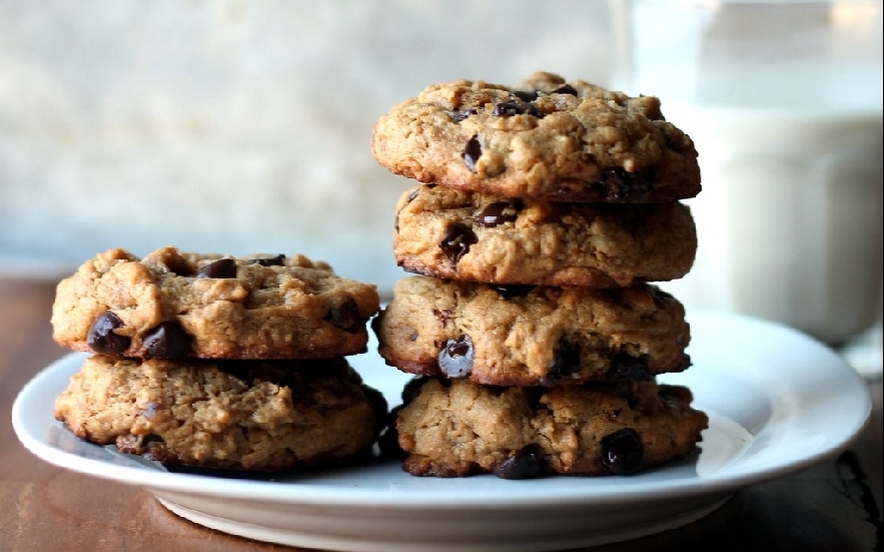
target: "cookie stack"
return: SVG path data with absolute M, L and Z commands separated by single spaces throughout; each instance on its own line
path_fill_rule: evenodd
M 709 419 L 691 406 L 692 396 L 687 388 L 656 383 L 657 374 L 682 371 L 691 365 L 685 350 L 691 337 L 684 309 L 676 299 L 648 282 L 677 279 L 690 271 L 698 243 L 690 210 L 679 201 L 701 191 L 697 154 L 691 139 L 663 118 L 658 98 L 626 96 L 582 81 L 568 82 L 556 75 L 537 72 L 517 88 L 465 80 L 432 86 L 384 114 L 375 125 L 371 148 L 377 161 L 392 172 L 422 183 L 403 193 L 397 208 L 393 250 L 397 263 L 411 274 L 396 283 L 390 303 L 373 322 L 381 355 L 389 365 L 418 376 L 403 390 L 403 404 L 394 409 L 388 440 L 397 443 L 405 470 L 411 474 L 448 477 L 490 472 L 504 478 L 525 478 L 550 473 L 590 475 L 630 474 L 692 453 Z
M 302 256 L 258 256 L 242 259 L 227 256 L 186 254 L 168 246 L 139 258 L 122 249 L 112 249 L 83 264 L 76 273 L 58 283 L 52 315 L 53 337 L 60 345 L 92 354 L 55 402 L 55 417 L 79 437 L 100 444 L 114 444 L 122 452 L 138 455 L 173 466 L 269 472 L 347 462 L 367 457 L 384 424 L 388 408 L 381 394 L 362 382 L 345 357 L 367 350 L 367 321 L 379 311 L 379 299 L 375 286 L 341 278 L 325 263 L 313 262 Z

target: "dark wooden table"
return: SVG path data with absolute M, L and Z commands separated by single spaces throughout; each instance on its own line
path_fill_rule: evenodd
M 52 342 L 49 317 L 55 289 L 52 283 L 0 280 L 0 413 L 0 551 L 5 552 L 76 552 L 201 551 L 224 552 L 286 550 L 290 548 L 243 539 L 201 527 L 171 514 L 148 492 L 137 487 L 96 479 L 49 465 L 27 451 L 16 438 L 9 418 L 12 404 L 21 387 L 41 369 L 67 352 Z M 696 550 L 735 551 L 779 550 L 848 552 L 882 550 L 882 383 L 880 379 L 869 383 L 875 405 L 871 421 L 859 439 L 843 454 L 798 473 L 741 490 L 725 506 L 689 526 L 633 541 L 594 548 L 596 552 L 625 551 L 669 551 L 688 552 Z

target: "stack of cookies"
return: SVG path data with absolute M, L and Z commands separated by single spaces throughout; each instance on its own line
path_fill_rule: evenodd
M 391 171 L 422 183 L 404 193 L 397 207 L 394 241 L 395 261 L 411 274 L 396 283 L 390 303 L 373 322 L 381 354 L 389 365 L 416 376 L 403 390 L 403 403 L 393 410 L 388 443 L 395 442 L 405 470 L 414 475 L 452 477 L 491 472 L 503 478 L 524 478 L 553 473 L 584 475 L 629 474 L 691 454 L 709 419 L 692 406 L 688 388 L 656 383 L 657 374 L 686 370 L 691 362 L 685 351 L 691 336 L 684 309 L 676 299 L 648 282 L 678 279 L 690 270 L 698 242 L 690 210 L 679 201 L 701 191 L 696 149 L 689 137 L 663 118 L 658 98 L 626 96 L 582 81 L 568 82 L 556 75 L 537 72 L 517 88 L 464 80 L 430 87 L 381 116 L 375 127 L 371 146 L 376 160 Z
M 176 467 L 214 468 L 266 472 L 351 462 L 368 456 L 385 422 L 388 406 L 379 391 L 367 386 L 347 362 L 346 356 L 366 351 L 368 335 L 367 322 L 380 308 L 376 286 L 341 278 L 325 263 L 313 262 L 302 256 L 258 256 L 242 259 L 229 256 L 185 254 L 174 248 L 161 248 L 140 259 L 123 249 L 112 249 L 87 262 L 58 285 L 52 315 L 53 337 L 60 345 L 91 354 L 55 402 L 55 417 L 81 438 Z

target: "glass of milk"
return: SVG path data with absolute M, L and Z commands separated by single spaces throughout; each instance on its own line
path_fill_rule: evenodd
M 685 278 L 663 285 L 688 307 L 714 308 L 743 313 L 787 324 L 834 346 L 843 346 L 863 333 L 877 332 L 877 371 L 881 370 L 880 327 L 882 311 L 882 0 L 847 0 L 789 2 L 611 0 L 616 59 L 611 85 L 629 93 L 660 96 L 665 117 L 691 135 L 699 153 L 703 191 L 688 202 L 697 223 L 700 244 L 694 268 Z

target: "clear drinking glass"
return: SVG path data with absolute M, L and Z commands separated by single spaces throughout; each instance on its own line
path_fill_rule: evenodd
M 881 371 L 882 263 L 882 4 L 881 0 L 781 1 L 697 1 L 611 0 L 616 58 L 611 85 L 627 92 L 660 96 L 665 117 L 691 135 L 699 153 L 703 190 L 697 198 L 688 200 L 697 224 L 700 243 L 694 269 L 682 280 L 663 285 L 687 306 L 729 310 L 780 322 L 808 333 L 833 346 L 843 346 L 864 333 L 876 343 L 871 370 Z

